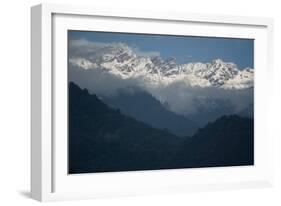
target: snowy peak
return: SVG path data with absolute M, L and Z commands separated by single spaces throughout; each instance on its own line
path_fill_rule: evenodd
M 212 86 L 227 89 L 241 89 L 253 87 L 253 83 L 254 71 L 250 67 L 240 71 L 234 63 L 226 62 L 220 59 L 216 59 L 209 63 L 199 63 L 177 64 L 176 58 L 163 59 L 159 56 L 142 56 L 138 55 L 125 43 L 108 43 L 106 44 L 100 44 L 92 45 L 88 50 L 87 55 L 72 55 L 69 60 L 70 64 L 77 66 L 86 70 L 91 69 L 100 69 L 105 71 L 122 79 L 139 78 L 143 79 L 145 83 L 156 86 L 171 84 L 175 82 L 182 82 L 186 85 L 200 87 L 208 87 Z
M 236 65 L 232 63 L 228 63 L 224 62 L 220 59 L 215 59 L 217 60 L 213 60 L 211 64 L 207 66 L 207 70 L 205 75 L 204 78 L 209 80 L 212 85 L 217 86 L 222 86 L 227 80 L 232 79 L 239 73 L 239 70 L 238 70 Z

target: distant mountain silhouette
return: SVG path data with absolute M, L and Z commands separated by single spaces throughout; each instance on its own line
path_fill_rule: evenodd
M 69 173 L 105 172 L 114 171 L 125 171 L 180 168 L 216 166 L 244 165 L 253 164 L 253 121 L 247 118 L 243 118 L 236 116 L 223 117 L 201 129 L 191 137 L 179 137 L 172 134 L 167 129 L 156 129 L 146 124 L 131 117 L 124 115 L 120 110 L 111 108 L 101 101 L 96 95 L 92 95 L 85 89 L 83 90 L 73 83 L 69 83 L 69 90 L 69 157 Z
M 116 95 L 112 95 L 111 97 L 103 98 L 103 101 L 109 105 L 120 110 L 124 114 L 130 116 L 151 126 L 155 128 L 162 129 L 167 129 L 171 133 L 178 136 L 190 136 L 194 134 L 199 127 L 194 122 L 187 118 L 174 113 L 164 108 L 163 104 L 156 99 L 150 94 L 144 91 L 137 88 L 129 88 L 127 89 L 120 89 Z
M 251 118 L 254 118 L 254 106 L 255 105 L 251 104 L 250 105 L 239 113 L 239 116 Z
M 203 106 L 200 106 L 201 103 L 199 102 L 197 103 L 198 111 L 198 112 L 191 114 L 187 115 L 188 118 L 193 120 L 195 122 L 201 127 L 203 127 L 207 125 L 210 122 L 214 121 L 218 118 L 222 116 L 230 115 L 235 114 L 234 107 L 229 102 L 222 100 L 206 100 L 206 102 L 204 102 Z M 212 108 L 209 108 L 205 106 L 209 104 L 210 105 L 212 105 Z

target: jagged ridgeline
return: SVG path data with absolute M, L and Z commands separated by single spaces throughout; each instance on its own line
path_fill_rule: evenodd
M 144 170 L 167 169 L 200 167 L 250 165 L 254 164 L 253 149 L 253 143 L 254 139 L 253 135 L 253 119 L 242 117 L 235 115 L 224 116 L 200 129 L 191 136 L 180 136 L 173 134 L 167 129 L 159 129 L 124 114 L 118 109 L 110 107 L 94 94 L 90 94 L 87 89 L 82 89 L 73 83 L 69 83 L 69 148 L 68 152 L 69 162 L 69 173 L 82 173 Z
M 176 58 L 170 58 L 164 59 L 158 55 L 144 56 L 137 53 L 125 43 L 105 43 L 93 42 L 79 39 L 81 40 L 70 40 L 69 65 L 72 68 L 80 68 L 84 70 L 101 70 L 106 73 L 109 73 L 116 77 L 123 79 L 138 79 L 147 86 L 166 86 L 178 82 L 182 82 L 189 86 L 205 87 L 209 87 L 213 86 L 228 89 L 240 89 L 253 87 L 253 82 L 254 68 L 240 68 L 235 64 L 231 62 L 225 62 L 221 59 L 215 59 L 209 63 L 193 62 L 178 64 Z M 91 75 L 89 71 L 87 75 Z M 75 79 L 75 75 L 71 78 Z
M 69 79 L 83 88 L 87 88 L 89 92 L 95 94 L 103 99 L 103 101 L 109 105 L 120 109 L 123 113 L 157 128 L 167 128 L 172 134 L 183 136 L 188 136 L 193 135 L 198 128 L 204 126 L 209 122 L 214 121 L 221 116 L 235 114 L 242 116 L 253 118 L 254 69 L 250 68 L 240 68 L 235 64 L 231 62 L 226 62 L 221 59 L 216 59 L 207 63 L 194 62 L 178 63 L 176 58 L 164 58 L 158 55 L 153 55 L 145 56 L 134 50 L 125 43 L 107 43 L 93 42 L 79 39 L 70 41 L 69 60 Z

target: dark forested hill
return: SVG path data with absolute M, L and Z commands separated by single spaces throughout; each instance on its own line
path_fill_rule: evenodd
M 154 169 L 167 168 L 175 154 L 175 151 L 179 151 L 179 148 L 182 144 L 182 138 L 175 136 L 164 130 L 155 129 L 143 123 L 121 114 L 119 110 L 115 110 L 109 107 L 98 99 L 96 95 L 90 95 L 87 90 L 82 90 L 74 84 L 70 82 L 69 89 L 69 172 L 74 173 L 112 171 L 133 170 Z
M 201 129 L 193 137 L 178 137 L 172 134 L 167 130 L 163 129 L 155 129 L 142 122 L 136 120 L 123 114 L 118 110 L 110 108 L 95 95 L 91 95 L 87 90 L 83 90 L 73 83 L 69 83 L 69 173 L 103 172 L 110 171 L 121 171 L 176 168 L 214 166 L 223 166 L 253 164 L 253 121 L 247 118 L 243 118 L 236 116 L 227 116 L 223 117 Z
M 231 115 L 229 116 L 224 116 L 216 120 L 215 122 L 207 124 L 205 127 L 197 131 L 197 133 L 191 138 L 186 141 L 184 148 L 181 153 L 180 163 L 178 164 L 187 166 L 192 165 L 195 167 L 218 166 L 250 165 L 254 165 L 254 124 L 253 119 L 245 118 L 240 117 L 236 115 Z

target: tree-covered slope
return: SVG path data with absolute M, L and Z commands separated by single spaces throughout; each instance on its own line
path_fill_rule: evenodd
M 105 104 L 95 95 L 91 95 L 87 90 L 83 90 L 71 82 L 69 85 L 69 173 L 103 172 L 112 171 L 123 171 L 157 169 L 183 168 L 194 167 L 217 166 L 244 165 L 253 164 L 253 120 L 246 118 L 242 118 L 238 116 L 227 116 L 223 117 L 201 129 L 193 137 L 178 137 L 165 130 L 153 128 L 144 123 L 122 114 L 119 110 L 113 109 Z
M 97 95 L 90 95 L 87 90 L 82 90 L 74 84 L 70 82 L 69 89 L 69 172 L 73 173 L 111 171 L 133 170 L 154 169 L 167 168 L 175 154 L 175 151 L 179 151 L 179 148 L 182 144 L 182 138 L 175 136 L 164 130 L 155 129 L 143 123 L 121 114 L 119 110 L 115 110 L 109 107 L 98 99 Z
M 186 141 L 184 148 L 181 153 L 182 158 L 179 159 L 179 164 L 187 166 L 192 165 L 195 167 L 218 166 L 250 165 L 254 164 L 254 124 L 253 119 L 245 118 L 235 115 L 228 116 L 224 116 L 211 123 L 208 124 L 203 128 L 197 131 L 197 133 L 191 138 Z

